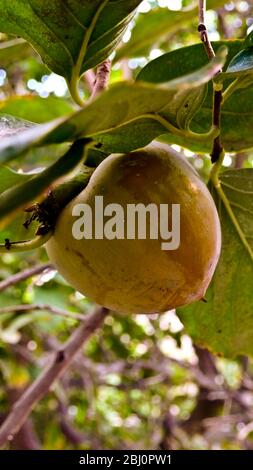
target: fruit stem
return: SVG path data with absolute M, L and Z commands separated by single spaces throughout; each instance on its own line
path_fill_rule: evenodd
M 39 235 L 37 236 L 33 239 L 26 241 L 15 242 L 11 242 L 7 239 L 5 240 L 5 244 L 1 244 L 0 247 L 0 253 L 14 252 L 15 253 L 33 250 L 42 246 L 50 239 L 53 233 L 54 232 L 50 231 L 45 235 Z

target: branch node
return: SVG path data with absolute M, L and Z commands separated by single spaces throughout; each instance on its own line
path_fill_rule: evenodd
M 9 239 L 5 239 L 5 247 L 7 251 L 10 251 L 11 249 L 11 243 Z
M 62 363 L 65 359 L 65 354 L 64 350 L 59 350 L 57 353 L 55 362 L 58 363 Z

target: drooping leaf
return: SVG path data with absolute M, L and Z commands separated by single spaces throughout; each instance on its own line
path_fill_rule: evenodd
M 191 108 L 196 106 L 196 100 L 202 101 L 206 89 L 199 85 L 199 76 L 203 84 L 210 80 L 210 69 L 204 65 L 203 70 L 199 72 L 196 81 L 192 80 L 192 75 L 187 75 L 183 78 L 169 82 L 160 87 L 152 84 L 122 82 L 114 85 L 86 107 L 65 119 L 61 119 L 34 128 L 16 137 L 0 144 L 0 162 L 4 163 L 14 158 L 32 147 L 74 140 L 83 137 L 92 137 L 99 142 L 103 143 L 103 136 L 112 136 L 101 150 L 107 152 L 113 152 L 130 151 L 147 144 L 155 137 L 171 130 L 171 125 L 177 126 L 177 115 L 182 106 L 186 109 L 184 116 L 180 118 L 181 125 L 187 121 L 187 115 L 191 112 Z M 135 126 L 135 133 L 139 132 L 135 139 L 128 138 L 128 142 L 120 142 L 119 139 L 114 140 L 113 132 L 121 132 L 121 128 L 128 125 Z M 222 55 L 213 60 L 213 74 L 215 74 L 218 67 L 225 63 Z M 155 129 L 150 133 L 145 132 L 145 123 L 150 127 L 151 121 Z M 186 99 L 186 93 L 192 90 L 197 90 L 193 97 Z M 193 75 L 196 79 L 195 71 Z
M 253 355 L 253 257 L 243 244 L 224 206 L 213 190 L 221 219 L 222 229 L 222 252 L 218 267 L 206 295 L 207 303 L 198 302 L 186 307 L 179 309 L 179 315 L 189 333 L 195 342 L 208 348 L 212 351 L 230 357 L 241 355 Z M 242 169 L 240 170 L 231 170 L 224 172 L 221 176 L 222 187 L 230 203 L 237 221 L 253 254 L 253 169 Z
M 147 13 L 139 14 L 132 32 L 130 40 L 119 48 L 117 52 L 115 61 L 119 60 L 123 58 L 138 57 L 146 55 L 150 50 L 153 47 L 167 37 L 177 32 L 181 29 L 185 28 L 185 25 L 188 25 L 191 20 L 197 18 L 198 12 L 198 8 L 196 4 L 194 5 L 176 12 L 167 8 L 153 8 Z M 220 0 L 210 0 L 206 2 L 209 9 L 213 9 L 223 5 L 224 2 Z
M 133 15 L 135 8 L 140 4 L 141 0 L 88 0 L 11 0 L 0 0 L 0 31 L 5 33 L 19 36 L 27 40 L 41 56 L 43 60 L 53 72 L 63 76 L 70 82 L 75 72 L 80 76 L 84 71 L 97 65 L 107 58 L 117 45 Z

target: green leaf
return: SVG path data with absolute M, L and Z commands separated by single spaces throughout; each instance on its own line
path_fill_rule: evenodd
M 225 81 L 229 79 L 234 79 L 227 91 L 223 98 L 226 99 L 238 90 L 246 88 L 249 88 L 253 86 L 253 47 L 249 47 L 246 49 L 244 49 L 234 56 L 227 68 L 226 72 L 219 74 L 216 78 L 216 82 L 221 82 Z
M 25 41 L 21 39 L 16 39 L 0 43 L 0 63 L 1 67 L 5 67 L 15 63 L 32 55 L 32 49 L 30 45 Z
M 245 88 L 253 86 L 253 47 L 249 47 L 249 48 L 241 50 L 239 53 L 234 56 L 228 66 L 226 71 L 219 74 L 216 78 L 216 82 L 223 82 L 229 79 L 237 79 L 235 83 L 233 83 L 233 92 L 241 88 Z
M 165 39 L 170 35 L 176 33 L 192 20 L 196 19 L 198 14 L 198 6 L 192 7 L 189 8 L 181 9 L 181 11 L 174 11 L 167 8 L 152 8 L 148 13 L 140 14 L 138 15 L 130 40 L 117 51 L 115 61 L 121 60 L 122 58 L 137 57 L 144 56 L 158 43 Z M 224 2 L 217 0 L 209 0 L 206 6 L 210 9 L 223 6 Z
M 221 136 L 224 147 L 227 152 L 236 152 L 246 150 L 253 147 L 253 135 L 252 131 L 253 125 L 253 109 L 252 105 L 253 97 L 253 86 L 236 91 L 224 104 L 222 107 L 221 118 Z M 195 115 L 191 124 L 191 128 L 196 132 L 206 132 L 210 127 L 212 119 L 212 110 L 213 94 L 210 86 L 208 93 L 202 107 Z M 195 143 L 190 141 L 190 139 L 185 139 L 185 146 L 196 152 L 210 152 L 211 146 L 208 141 L 203 142 L 201 146 Z
M 0 0 L 0 31 L 19 36 L 27 40 L 41 56 L 43 60 L 52 71 L 65 77 L 70 83 L 74 74 L 79 76 L 90 68 L 94 67 L 107 58 L 116 47 L 133 15 L 135 8 L 140 4 L 141 0 L 88 0 L 11 0 Z
M 177 79 L 188 74 L 194 74 L 195 72 L 200 70 L 209 63 L 203 44 L 199 43 L 194 45 L 181 48 L 171 52 L 162 55 L 148 63 L 140 72 L 137 77 L 137 81 L 144 81 L 158 84 Z M 219 41 L 212 44 L 216 53 L 221 47 L 226 47 L 228 51 L 227 59 L 225 67 L 229 64 L 233 57 L 238 53 L 242 46 L 242 41 L 238 40 L 233 41 Z
M 252 105 L 253 95 L 253 86 L 248 81 L 244 84 L 245 88 L 237 91 L 223 104 L 221 120 L 222 138 L 223 144 L 226 150 L 231 152 L 236 151 L 245 150 L 253 147 L 253 136 L 252 132 L 253 122 L 253 109 Z M 173 80 L 182 75 L 188 73 L 192 73 L 194 69 L 202 67 L 207 61 L 206 55 L 202 44 L 196 44 L 166 54 L 150 62 L 140 73 L 137 78 L 153 83 L 162 83 L 168 80 Z M 194 115 L 191 124 L 191 128 L 194 132 L 203 133 L 207 132 L 210 128 L 212 121 L 213 90 L 210 83 L 204 103 L 202 105 Z M 198 142 L 189 135 L 186 135 L 184 139 L 177 135 L 168 134 L 162 138 L 168 143 L 177 144 L 190 149 L 196 152 L 210 152 L 212 143 L 211 138 L 204 141 Z M 225 45 L 228 49 L 228 56 L 224 70 L 228 65 L 239 52 L 243 44 L 241 40 L 212 43 L 216 52 L 221 45 Z M 227 78 L 231 80 L 231 76 L 223 74 Z M 239 86 L 243 87 L 243 83 Z
M 253 47 L 248 47 L 250 48 L 244 49 L 237 54 L 232 60 L 228 66 L 228 67 L 226 71 L 226 75 L 228 74 L 232 76 L 237 76 L 242 74 L 249 73 L 253 74 Z
M 210 80 L 219 72 L 221 68 L 225 63 L 228 50 L 223 44 L 218 50 L 215 57 L 205 65 L 198 69 L 187 74 L 185 73 L 181 76 L 178 77 L 173 80 L 170 79 L 168 83 L 171 88 L 182 90 L 190 89 L 194 87 L 199 86 L 206 83 Z M 136 79 L 145 81 L 145 75 L 144 70 L 139 75 Z
M 180 59 L 182 60 L 181 53 L 177 54 L 177 51 L 166 54 L 151 62 L 141 71 L 137 77 L 137 81 L 143 81 L 155 83 L 163 83 L 168 81 L 170 87 L 174 87 L 186 92 L 180 94 L 176 101 L 176 120 L 175 124 L 182 129 L 188 128 L 191 120 L 196 112 L 201 106 L 206 94 L 206 88 L 201 86 L 208 81 L 208 75 L 210 79 L 216 75 L 221 68 L 221 62 L 224 65 L 228 50 L 224 45 L 218 50 L 215 58 L 203 66 L 186 74 L 186 66 L 182 64 L 181 75 L 176 76 Z M 197 90 L 192 87 L 200 86 Z M 170 75 L 173 70 L 174 77 Z
M 27 95 L 23 96 L 14 96 L 1 101 L 0 104 L 0 113 L 14 116 L 17 118 L 26 120 L 31 121 L 35 123 L 43 123 L 57 118 L 71 113 L 74 109 L 66 100 L 51 96 L 46 99 L 33 95 Z
M 221 256 L 218 267 L 206 295 L 207 303 L 199 302 L 183 308 L 179 309 L 179 315 L 188 332 L 196 343 L 208 348 L 212 351 L 230 357 L 241 355 L 253 355 L 253 259 L 242 243 L 234 226 L 224 206 L 215 193 L 214 194 L 221 219 L 223 243 Z M 240 170 L 231 170 L 224 172 L 221 176 L 222 188 L 229 201 L 235 216 L 253 252 L 253 169 L 242 169 Z

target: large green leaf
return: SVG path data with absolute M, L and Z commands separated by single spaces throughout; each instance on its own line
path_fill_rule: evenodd
M 214 193 L 221 219 L 223 244 L 220 262 L 206 296 L 207 303 L 198 302 L 186 307 L 179 309 L 179 315 L 189 333 L 195 342 L 225 356 L 235 356 L 243 354 L 253 355 L 253 258 L 243 244 L 240 239 L 223 204 Z M 230 170 L 223 173 L 221 177 L 222 187 L 230 203 L 235 216 L 240 227 L 253 252 L 253 169 L 243 169 L 241 170 Z
M 66 78 L 69 83 L 74 73 L 80 75 L 86 70 L 97 65 L 109 56 L 120 40 L 131 18 L 136 7 L 140 4 L 141 0 L 50 0 L 0 0 L 0 32 L 17 35 L 27 40 L 41 56 L 50 69 Z
M 137 81 L 144 81 L 152 83 L 163 83 L 193 72 L 199 69 L 208 63 L 208 59 L 204 48 L 201 42 L 193 45 L 181 48 L 171 52 L 162 55 L 148 63 L 139 73 L 137 77 Z M 213 43 L 214 50 L 217 52 L 222 46 L 226 46 L 228 52 L 225 67 L 226 68 L 233 58 L 240 50 L 243 44 L 241 40 L 231 40 L 227 41 L 220 41 Z
M 98 143 L 104 143 L 103 151 L 108 152 L 130 151 L 147 144 L 155 137 L 166 132 L 171 132 L 171 125 L 175 125 L 176 132 L 183 133 L 178 128 L 188 121 L 187 115 L 192 113 L 192 109 L 196 110 L 196 104 L 201 104 L 205 91 L 204 83 L 211 79 L 210 69 L 214 75 L 224 62 L 224 57 L 222 53 L 214 59 L 211 64 L 206 65 L 197 72 L 159 86 L 151 84 L 122 82 L 114 85 L 95 100 L 84 108 L 67 118 L 58 120 L 39 126 L 19 135 L 14 139 L 9 139 L 0 144 L 0 162 L 4 163 L 14 158 L 32 147 L 48 144 L 58 143 L 83 137 L 93 137 Z M 122 127 L 130 126 L 133 133 L 133 140 L 129 134 L 128 139 L 121 142 L 114 134 L 119 132 L 122 136 Z M 177 123 L 177 118 L 180 114 L 179 125 Z M 129 133 L 127 128 L 125 134 Z
M 197 22 L 198 10 L 196 3 L 194 6 L 189 8 L 178 11 L 169 10 L 168 8 L 153 8 L 147 13 L 139 14 L 134 28 L 133 28 L 131 37 L 129 41 L 121 46 L 116 55 L 116 61 L 127 57 L 137 57 L 145 55 L 157 44 L 170 35 L 175 33 L 189 25 L 189 21 L 196 19 Z M 207 6 L 210 10 L 218 7 L 223 6 L 224 2 L 220 0 L 207 0 Z

